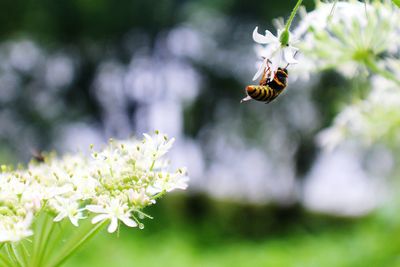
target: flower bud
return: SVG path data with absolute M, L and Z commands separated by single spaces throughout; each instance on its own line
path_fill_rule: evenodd
M 281 34 L 280 37 L 280 42 L 282 46 L 287 46 L 289 43 L 289 31 L 285 29 Z

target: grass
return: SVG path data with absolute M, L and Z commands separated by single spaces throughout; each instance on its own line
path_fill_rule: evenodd
M 400 225 L 396 223 L 390 223 L 379 216 L 374 216 L 355 221 L 343 221 L 333 224 L 328 223 L 322 227 L 307 229 L 307 227 L 293 227 L 284 233 L 272 233 L 263 235 L 258 238 L 248 238 L 231 234 L 219 233 L 211 228 L 213 221 L 208 223 L 187 223 L 173 225 L 168 223 L 157 224 L 157 218 L 143 230 L 122 228 L 119 236 L 102 233 L 85 246 L 82 250 L 64 266 L 69 267 L 89 266 L 104 267 L 125 267 L 130 266 L 153 267 L 167 266 L 180 267 L 229 267 L 255 266 L 288 267 L 332 267 L 336 266 L 345 267 L 393 267 L 400 266 Z M 295 220 L 292 225 L 297 225 Z

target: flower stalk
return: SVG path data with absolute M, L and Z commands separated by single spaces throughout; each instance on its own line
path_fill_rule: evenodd
M 288 20 L 286 23 L 285 27 L 280 39 L 282 45 L 286 46 L 289 42 L 289 31 L 293 20 L 298 11 L 298 10 L 301 5 L 303 0 L 298 0 L 295 6 L 292 11 Z
M 364 61 L 365 66 L 369 68 L 372 72 L 385 78 L 393 82 L 399 86 L 400 86 L 400 81 L 398 77 L 391 72 L 377 65 L 375 60 L 371 59 L 370 57 L 366 57 Z
M 295 6 L 292 11 L 290 16 L 285 26 L 285 30 L 289 31 L 293 20 L 295 16 L 298 11 L 298 10 L 301 5 L 303 0 L 298 0 Z

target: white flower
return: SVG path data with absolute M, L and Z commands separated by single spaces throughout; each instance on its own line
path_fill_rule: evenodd
M 317 138 L 320 145 L 327 149 L 332 149 L 347 140 L 353 140 L 367 146 L 377 142 L 389 143 L 392 147 L 397 146 L 400 140 L 399 128 L 400 126 L 400 92 L 397 85 L 376 75 L 373 81 L 373 89 L 365 100 L 361 100 L 347 107 L 340 113 L 336 117 L 332 126 L 320 132 Z
M 304 72 L 316 71 L 330 68 L 334 68 L 347 77 L 353 77 L 359 73 L 367 73 L 367 69 L 374 70 L 382 58 L 395 57 L 400 48 L 400 29 L 399 25 L 400 17 L 400 10 L 388 1 L 373 1 L 370 3 L 366 3 L 358 1 L 341 1 L 337 2 L 332 14 L 331 13 L 334 3 L 328 3 L 318 2 L 316 9 L 308 13 L 302 12 L 302 18 L 299 24 L 293 32 L 296 38 L 303 40 L 298 45 L 305 57 L 303 61 L 307 60 L 311 61 L 314 66 L 314 70 L 301 68 L 297 71 Z
M 32 236 L 33 232 L 30 228 L 32 221 L 33 217 L 33 213 L 29 213 L 24 217 L 15 216 L 13 217 L 0 217 L 0 242 L 16 242 L 27 237 Z
M 128 192 L 128 197 L 130 202 L 136 207 L 141 207 L 146 206 L 150 204 L 154 204 L 155 202 L 155 200 L 150 198 L 146 193 L 144 189 L 142 189 L 138 191 L 131 189 L 129 189 Z
M 86 205 L 86 209 L 94 213 L 99 213 L 101 214 L 94 217 L 91 222 L 94 224 L 108 219 L 111 221 L 109 226 L 107 230 L 111 233 L 115 232 L 118 226 L 118 220 L 120 220 L 126 225 L 130 227 L 136 227 L 137 223 L 131 219 L 131 213 L 127 204 L 122 202 L 118 199 L 111 199 L 108 203 L 104 203 L 104 205 Z
M 80 219 L 81 219 L 85 218 L 82 213 L 84 209 L 80 208 L 79 209 L 79 204 L 78 202 L 71 199 L 62 198 L 60 197 L 56 197 L 52 204 L 53 208 L 58 212 L 58 215 L 52 220 L 56 222 L 60 221 L 66 217 L 68 217 L 71 222 L 74 226 L 79 226 L 78 221 Z
M 256 46 L 256 52 L 259 57 L 264 58 L 252 80 L 255 80 L 259 78 L 263 73 L 265 69 L 269 67 L 270 72 L 273 74 L 275 73 L 279 67 L 284 67 L 288 64 L 294 64 L 298 61 L 293 57 L 298 49 L 291 45 L 294 43 L 293 40 L 289 40 L 290 42 L 286 44 L 281 44 L 281 37 L 285 30 L 278 30 L 278 34 L 276 38 L 270 31 L 266 30 L 264 35 L 258 34 L 258 27 L 256 27 L 253 32 L 253 40 L 260 44 L 268 44 L 265 47 L 260 45 Z M 271 81 L 273 78 L 272 74 L 270 77 Z M 290 32 L 288 36 L 291 36 Z
M 148 189 L 148 193 L 153 194 L 157 194 L 157 193 L 165 191 L 165 192 L 169 192 L 175 189 L 186 189 L 187 187 L 188 178 L 186 174 L 186 170 L 187 169 L 183 168 L 182 169 L 178 169 L 175 173 L 163 172 L 158 173 L 158 178 L 160 179 L 156 179 L 154 183 Z
M 93 216 L 92 223 L 109 220 L 108 232 L 116 232 L 119 220 L 131 227 L 138 226 L 134 215 L 143 215 L 142 209 L 155 203 L 155 198 L 174 189 L 183 189 L 187 187 L 187 177 L 182 174 L 168 173 L 169 161 L 164 157 L 171 147 L 174 139 L 169 139 L 163 134 L 157 132 L 153 135 L 146 135 L 142 141 L 133 139 L 123 141 L 113 140 L 103 150 L 93 153 L 93 157 L 87 157 L 80 154 L 59 158 L 51 157 L 43 164 L 30 164 L 27 169 L 15 170 L 2 166 L 0 177 L 0 241 L 18 241 L 33 234 L 31 228 L 32 218 L 38 218 L 40 212 L 49 213 L 55 223 L 66 218 L 75 226 L 79 226 L 79 220 Z M 154 187 L 157 191 L 157 195 L 150 193 Z
M 145 153 L 146 153 L 155 159 L 157 159 L 163 156 L 172 146 L 175 140 L 174 138 L 170 139 L 165 135 L 161 134 L 157 131 L 155 135 L 151 136 L 147 134 L 143 134 L 145 138 L 144 143 L 144 149 Z

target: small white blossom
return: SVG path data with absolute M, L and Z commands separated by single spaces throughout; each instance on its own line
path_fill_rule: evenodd
M 151 136 L 147 134 L 143 134 L 145 138 L 144 142 L 145 146 L 144 153 L 147 154 L 155 160 L 163 156 L 172 146 L 175 140 L 174 138 L 170 139 L 165 135 L 161 134 L 158 132 L 153 136 Z
M 0 242 L 16 242 L 29 236 L 33 235 L 33 231 L 30 228 L 32 221 L 33 217 L 32 213 L 29 213 L 25 216 L 12 216 L 8 217 L 0 216 Z
M 58 214 L 58 215 L 52 220 L 56 222 L 60 221 L 65 218 L 68 217 L 72 224 L 77 227 L 79 226 L 78 221 L 81 219 L 85 218 L 83 215 L 83 210 L 85 209 L 79 208 L 79 204 L 78 202 L 71 199 L 57 197 L 52 201 L 51 202 L 51 206 L 56 210 Z
M 131 189 L 129 189 L 128 192 L 128 198 L 131 203 L 136 207 L 141 207 L 146 206 L 150 204 L 154 204 L 155 202 L 155 200 L 150 198 L 149 195 L 144 191 L 146 190 L 142 189 L 138 191 Z
M 266 30 L 264 35 L 258 34 L 258 27 L 256 27 L 253 32 L 253 40 L 259 44 L 262 44 L 256 46 L 256 52 L 259 57 L 263 58 L 263 60 L 259 66 L 258 70 L 252 79 L 254 80 L 258 79 L 263 73 L 265 69 L 269 67 L 269 69 L 272 74 L 276 72 L 279 67 L 284 67 L 288 64 L 294 64 L 298 62 L 294 57 L 295 53 L 299 49 L 291 45 L 296 42 L 292 40 L 287 44 L 285 45 L 281 43 L 281 37 L 284 30 L 278 30 L 277 37 L 273 35 L 270 31 Z M 273 75 L 271 75 L 269 79 L 273 79 Z M 290 32 L 288 36 L 292 36 Z M 260 46 L 262 45 L 268 45 L 266 46 Z
M 131 219 L 131 213 L 127 204 L 122 202 L 118 199 L 112 199 L 103 205 L 86 205 L 86 209 L 94 213 L 101 213 L 94 217 L 91 222 L 94 224 L 101 222 L 105 220 L 110 220 L 109 228 L 107 229 L 109 233 L 115 232 L 118 226 L 118 220 L 122 221 L 126 225 L 130 227 L 136 227 L 137 223 Z
M 181 189 L 183 190 L 187 188 L 188 177 L 187 177 L 185 169 L 180 169 L 174 173 L 162 172 L 159 173 L 158 176 L 159 179 L 156 180 L 153 185 L 148 188 L 148 192 L 153 193 L 151 194 L 156 194 L 160 192 L 169 192 L 175 189 Z

